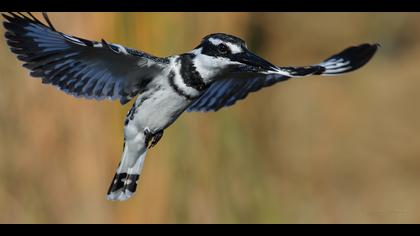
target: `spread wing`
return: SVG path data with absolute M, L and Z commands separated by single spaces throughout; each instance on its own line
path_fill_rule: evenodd
M 3 23 L 6 30 L 5 36 L 12 52 L 16 54 L 18 59 L 24 62 L 23 66 L 29 69 L 32 76 L 42 78 L 42 83 L 55 85 L 61 90 L 74 96 L 92 99 L 119 99 L 122 104 L 126 103 L 143 89 L 151 81 L 155 74 L 160 72 L 169 61 L 167 59 L 155 57 L 145 53 L 124 47 L 120 45 L 108 43 L 102 39 L 101 42 L 92 41 L 68 35 L 55 30 L 45 13 L 43 14 L 48 26 L 38 20 L 31 14 L 26 15 L 19 13 L 2 14 L 7 21 Z
M 231 106 L 237 101 L 245 98 L 249 93 L 254 92 L 264 87 L 268 87 L 278 82 L 287 80 L 294 77 L 300 77 L 312 75 L 316 75 L 331 76 L 346 73 L 357 69 L 363 66 L 370 60 L 377 50 L 379 44 L 362 44 L 362 45 L 350 47 L 341 52 L 330 57 L 320 64 L 304 67 L 279 67 L 277 72 L 262 74 L 250 74 L 244 78 L 239 72 L 236 76 L 233 72 L 228 78 L 222 78 L 216 81 L 198 98 L 190 105 L 187 111 L 200 111 L 204 112 L 211 111 L 216 111 L 223 107 Z

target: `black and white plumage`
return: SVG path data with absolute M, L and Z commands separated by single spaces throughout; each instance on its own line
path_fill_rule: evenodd
M 161 58 L 116 44 L 108 43 L 104 40 L 92 41 L 64 34 L 56 30 L 45 13 L 44 17 L 47 24 L 42 23 L 31 14 L 9 13 L 4 15 L 7 43 L 20 60 L 24 62 L 23 66 L 29 69 L 32 76 L 41 78 L 43 83 L 50 84 L 71 95 L 91 99 L 106 99 L 118 100 L 123 104 L 138 96 L 125 119 L 123 155 L 108 192 L 108 200 L 127 200 L 135 191 L 148 148 L 157 144 L 166 128 L 172 124 L 184 111 L 216 111 L 223 107 L 231 106 L 251 93 L 279 82 L 293 78 L 313 75 L 332 76 L 356 70 L 367 63 L 378 49 L 378 44 L 364 44 L 348 48 L 318 64 L 304 67 L 278 67 L 259 57 L 248 50 L 244 41 L 234 36 L 219 33 L 206 36 L 196 48 L 184 54 Z

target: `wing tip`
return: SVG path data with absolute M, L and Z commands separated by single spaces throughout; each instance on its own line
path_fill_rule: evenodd
M 374 49 L 375 52 L 380 48 L 383 46 L 379 43 L 369 43 L 368 45 L 373 49 Z
M 326 68 L 324 73 L 321 75 L 330 76 L 351 72 L 358 69 L 362 67 L 368 63 L 373 57 L 381 46 L 381 43 L 364 43 L 357 46 L 354 46 L 347 48 L 341 52 L 329 58 L 322 63 L 320 65 Z
M 369 45 L 369 46 L 368 50 L 367 48 L 365 53 L 361 52 L 360 55 L 359 63 L 358 63 L 351 69 L 354 70 L 358 69 L 360 68 L 368 63 L 373 57 L 376 53 L 380 47 L 382 47 L 380 43 L 372 43 L 367 45 Z
M 49 18 L 47 13 L 46 12 L 42 12 L 42 14 L 45 20 L 50 28 L 51 29 L 54 31 L 57 31 L 51 22 Z M 35 16 L 34 19 L 36 19 Z
M 30 12 L 26 12 L 27 16 L 21 12 L 7 12 L 5 13 L 1 13 L 1 15 L 8 21 L 4 21 L 3 23 L 8 22 L 12 24 L 19 24 L 23 22 L 21 21 L 25 21 L 31 23 L 38 24 L 45 27 L 49 28 L 51 30 L 56 31 L 56 30 L 49 19 L 49 18 L 46 12 L 42 12 L 44 18 L 48 25 L 49 26 L 46 25 L 38 19 Z

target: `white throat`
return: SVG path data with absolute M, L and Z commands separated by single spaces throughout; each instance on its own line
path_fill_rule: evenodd
M 196 55 L 194 59 L 193 58 L 193 63 L 197 71 L 203 79 L 204 83 L 208 83 L 211 82 L 218 76 L 230 65 L 234 64 L 238 64 L 240 63 L 230 61 L 229 59 L 221 57 L 215 57 L 206 55 L 201 53 L 202 49 L 200 47 L 199 49 L 195 49 L 190 52 Z

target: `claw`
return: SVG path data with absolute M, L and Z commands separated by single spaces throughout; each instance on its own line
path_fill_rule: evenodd
M 159 142 L 163 135 L 163 130 L 162 130 L 158 132 L 153 135 L 153 137 L 150 147 L 149 145 L 149 149 L 153 147 Z
M 146 128 L 144 129 L 145 141 L 146 147 L 148 147 L 151 140 L 153 136 L 153 135 L 148 128 Z
M 146 146 L 149 149 L 153 147 L 159 142 L 163 135 L 163 130 L 159 131 L 155 133 L 152 133 L 147 127 L 145 130 L 144 128 L 145 142 Z M 149 144 L 150 142 L 150 146 Z

